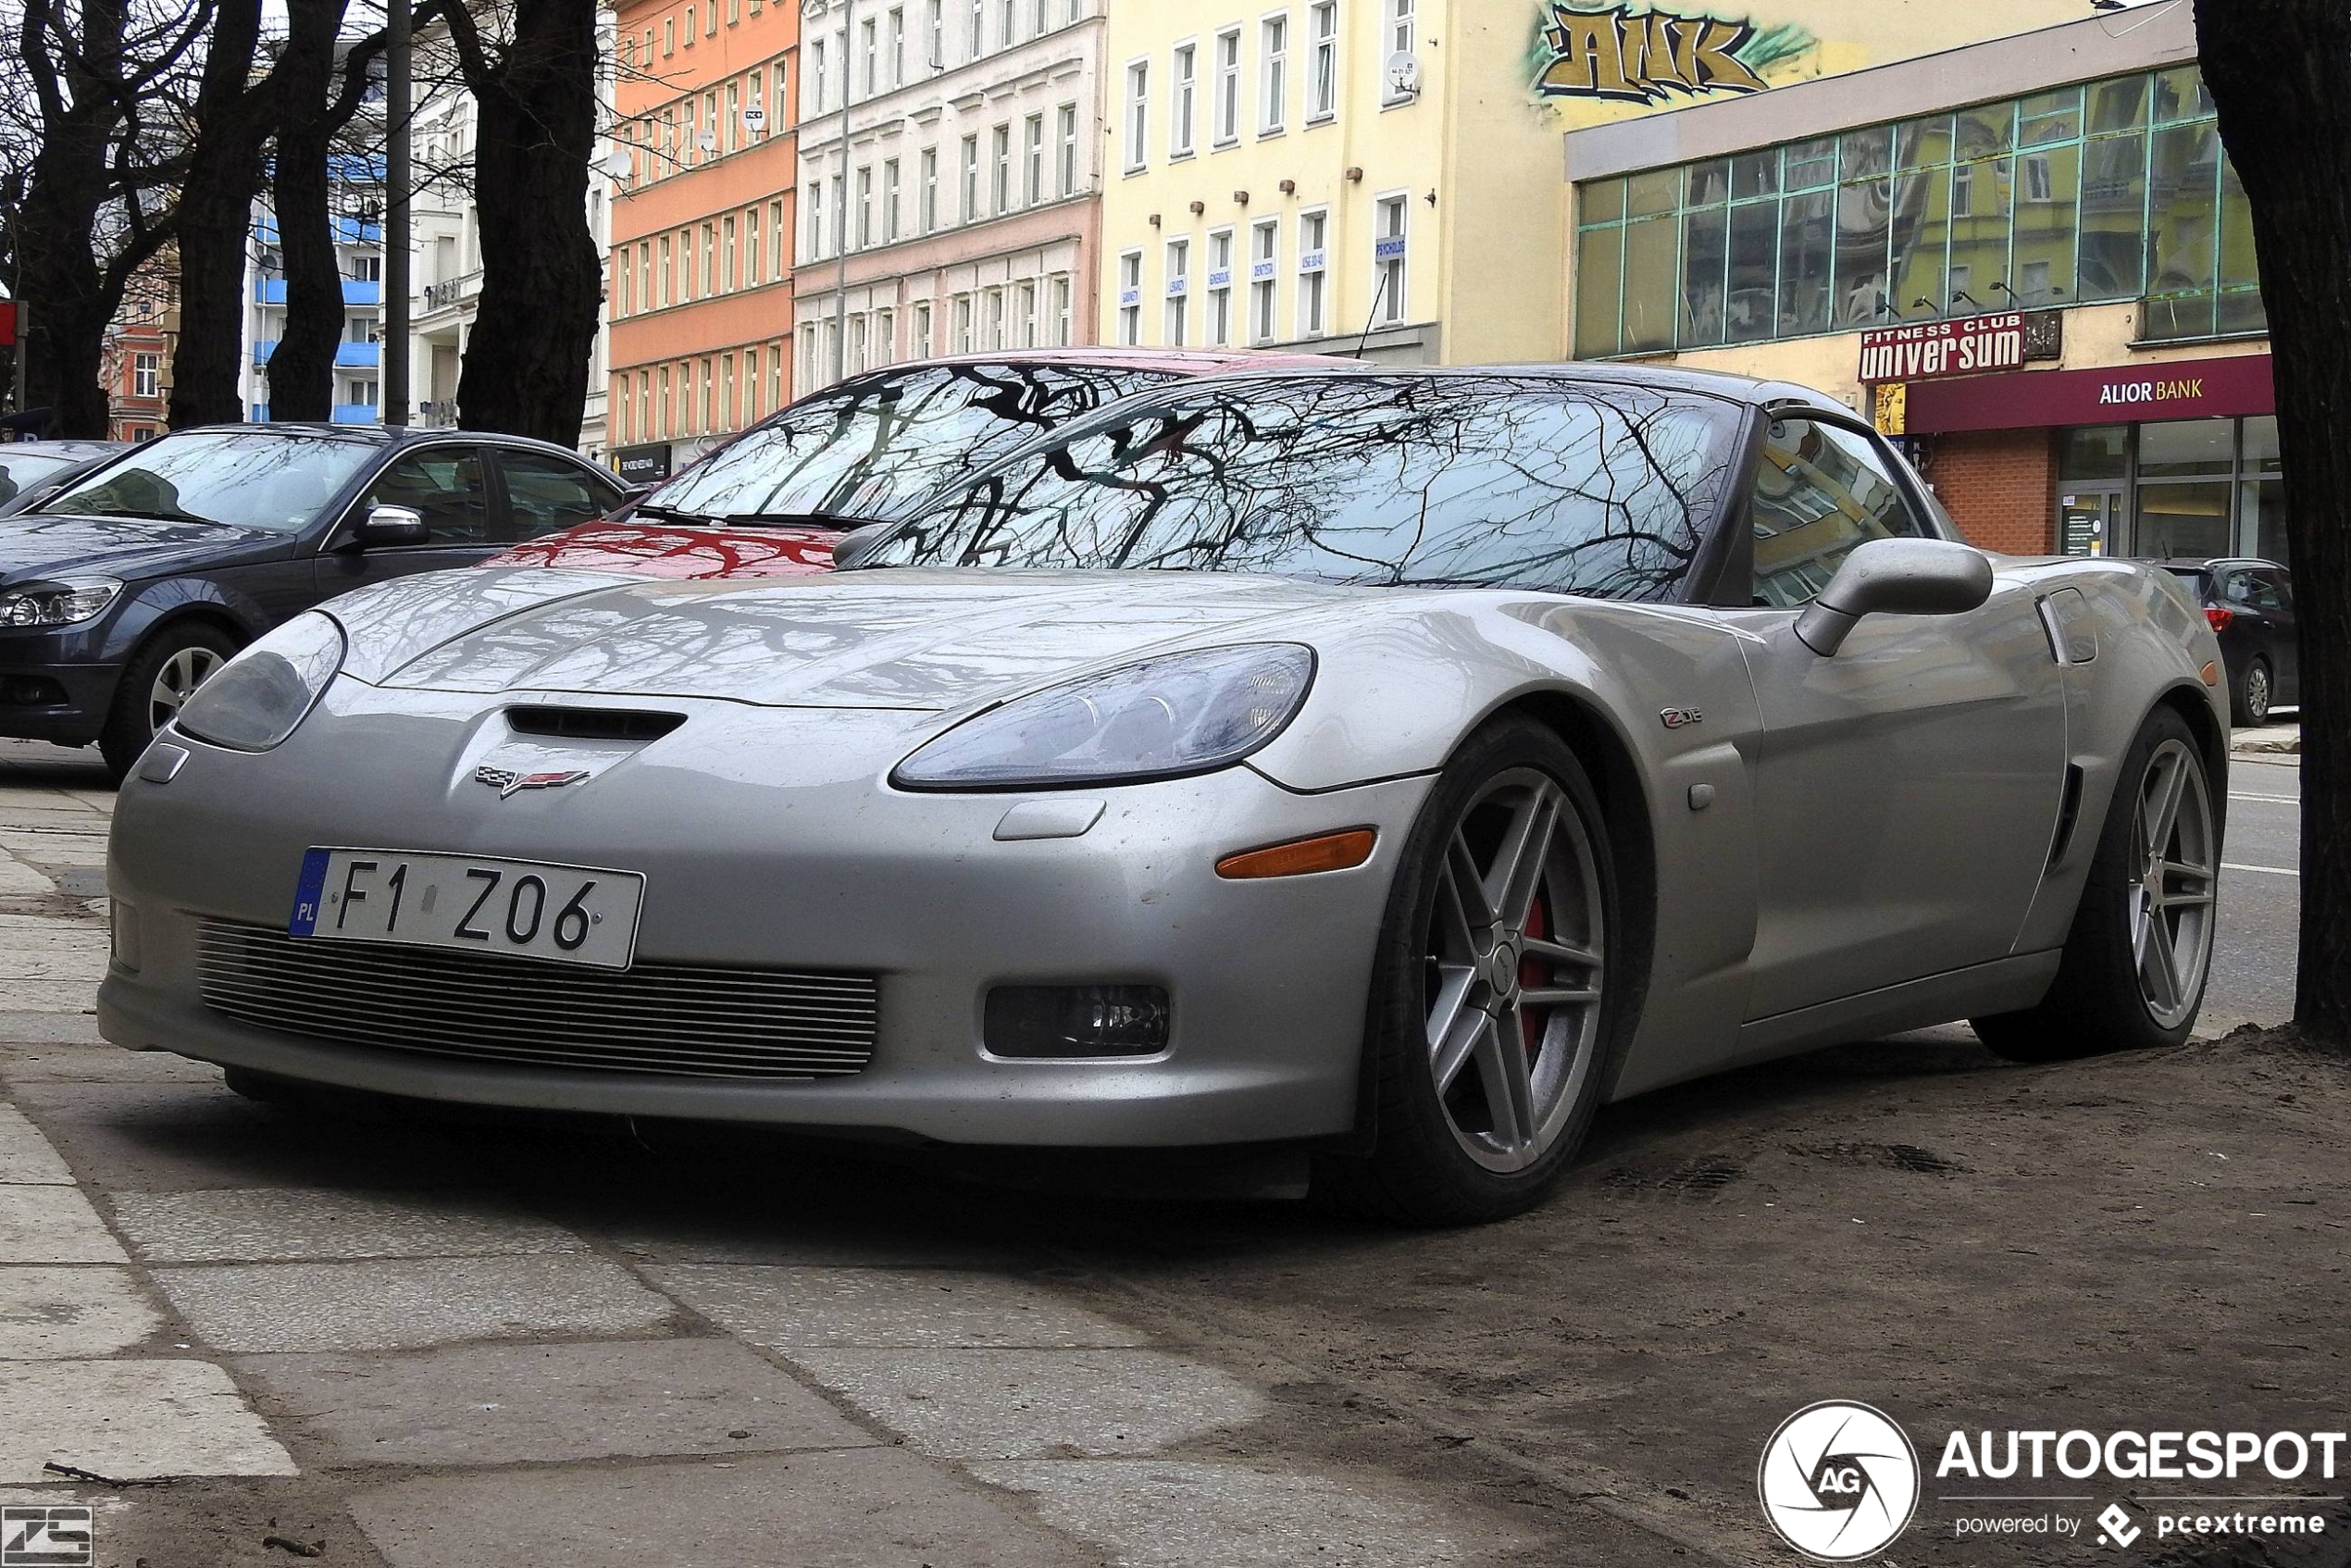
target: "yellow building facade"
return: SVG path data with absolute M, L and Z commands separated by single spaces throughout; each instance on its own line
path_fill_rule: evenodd
M 1216 0 L 1122 0 L 1107 8 L 1100 321 L 1103 340 L 1157 345 L 1288 347 L 1403 363 L 1550 361 L 1570 355 L 1574 171 L 1562 169 L 1563 132 L 1695 103 L 1763 96 L 1783 86 L 1947 49 L 2078 17 L 2082 0 L 1725 0 L 1721 6 L 1569 3 L 1565 0 L 1291 0 L 1276 7 Z

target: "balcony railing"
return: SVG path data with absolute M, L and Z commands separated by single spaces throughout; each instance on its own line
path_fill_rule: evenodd
M 462 303 L 479 292 L 480 273 L 478 269 L 454 279 L 428 284 L 424 288 L 424 309 L 429 312 L 449 308 Z
M 426 401 L 419 405 L 424 427 L 434 429 L 455 429 L 458 417 L 457 403 L 453 399 Z

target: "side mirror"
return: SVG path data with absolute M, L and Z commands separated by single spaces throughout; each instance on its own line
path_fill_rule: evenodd
M 429 541 L 429 529 L 421 513 L 412 508 L 395 505 L 377 505 L 370 508 L 355 530 L 355 542 L 363 549 L 423 545 Z
M 1893 538 L 1870 541 L 1849 553 L 1830 583 L 1798 618 L 1794 632 L 1806 646 L 1823 657 L 1835 656 L 1860 617 L 1871 614 L 1944 615 L 1965 613 L 1985 604 L 1995 580 L 1988 557 L 1972 546 L 1938 540 Z
M 889 534 L 894 525 L 887 522 L 865 524 L 844 533 L 833 544 L 833 559 L 835 569 L 848 569 L 853 567 Z

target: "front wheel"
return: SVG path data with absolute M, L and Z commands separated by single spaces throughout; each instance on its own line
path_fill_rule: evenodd
M 2208 763 L 2183 717 L 2165 707 L 2147 719 L 2126 759 L 2116 798 L 2099 839 L 2057 977 L 2037 1008 L 1972 1020 L 1978 1037 L 1997 1054 L 2023 1062 L 2062 1061 L 2119 1051 L 2176 1045 L 2187 1039 L 2203 999 L 2215 938 L 2220 845 L 2220 824 Z
M 1611 943 L 1619 940 L 1618 883 L 1606 824 L 1586 770 L 1558 737 L 1533 722 L 1512 718 L 1473 736 L 1442 774 L 1401 854 L 1382 927 L 1365 1030 L 1377 1141 L 1369 1156 L 1325 1156 L 1317 1179 L 1351 1206 L 1410 1224 L 1446 1225 L 1497 1220 L 1535 1204 L 1565 1167 L 1591 1123 L 1626 989 L 1610 977 Z
M 101 753 L 117 783 L 125 778 L 158 731 L 175 716 L 193 692 L 233 655 L 236 646 L 226 635 L 207 626 L 184 622 L 155 634 L 130 661 L 118 689 L 100 741 Z

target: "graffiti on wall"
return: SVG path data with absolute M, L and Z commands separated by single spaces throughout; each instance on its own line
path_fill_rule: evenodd
M 1760 73 L 1765 67 L 1811 49 L 1814 41 L 1803 29 L 1788 25 L 1759 30 L 1749 19 L 1635 8 L 1630 3 L 1596 10 L 1549 0 L 1549 19 L 1541 29 L 1542 65 L 1534 85 L 1541 96 L 1655 105 L 1679 94 L 1696 98 L 1720 93 L 1744 94 L 1763 91 L 1770 85 Z

